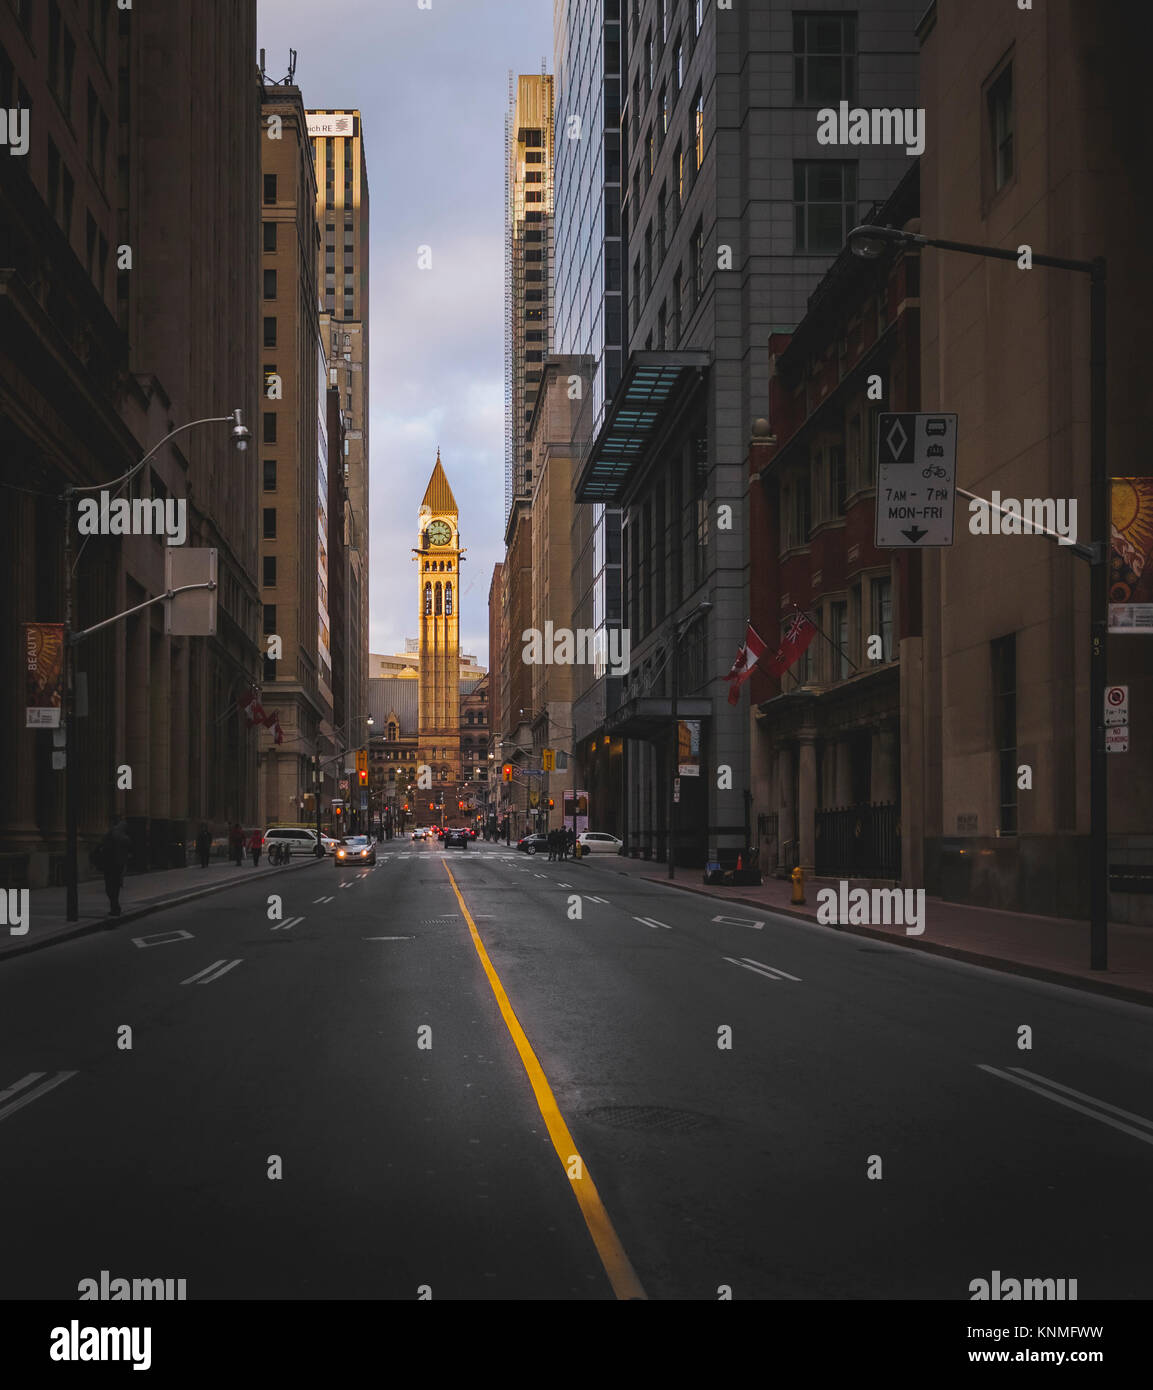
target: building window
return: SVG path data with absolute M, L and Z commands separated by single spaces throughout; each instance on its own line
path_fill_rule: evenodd
M 263 662 L 263 684 L 273 684 L 277 679 L 277 668 L 279 664 L 277 660 L 266 656 Z
M 452 616 L 453 612 L 453 587 L 450 581 L 445 587 L 445 612 L 446 616 Z
M 265 347 L 277 347 L 277 320 L 275 316 L 269 316 L 264 318 L 263 323 L 263 339 Z
M 811 523 L 809 474 L 796 474 L 785 486 L 782 513 L 783 534 L 782 539 L 782 550 L 807 545 Z
M 674 57 L 675 91 L 679 93 L 683 85 L 684 71 L 684 64 L 683 41 L 678 34 L 675 45 Z
M 439 581 L 435 586 L 435 600 L 434 615 L 438 616 L 442 615 L 443 592 L 441 583 Z
M 694 103 L 694 112 L 695 170 L 699 171 L 703 163 L 704 145 L 703 90 L 698 87 Z
M 988 89 L 987 102 L 990 142 L 990 154 L 993 192 L 999 191 L 1012 177 L 1014 165 L 1013 140 L 1013 106 L 1012 65 L 1008 64 Z
M 1015 644 L 1016 634 L 1010 634 L 991 642 L 993 690 L 993 729 L 998 758 L 997 774 L 998 794 L 998 828 L 1002 835 L 1017 835 L 1017 724 L 1015 680 L 1016 655 Z
M 694 34 L 699 35 L 703 22 L 703 0 L 694 0 Z
M 651 125 L 646 134 L 645 185 L 646 191 L 650 184 L 655 166 L 655 158 L 654 137 Z
M 662 262 L 666 251 L 668 242 L 667 235 L 667 216 L 666 211 L 667 193 L 666 186 L 662 184 L 659 194 L 658 203 L 658 222 L 657 245 L 658 255 Z
M 644 291 L 646 298 L 651 294 L 652 286 L 652 227 L 651 223 L 645 228 L 644 239 Z
M 882 660 L 887 663 L 893 659 L 892 591 L 890 578 L 874 578 L 870 585 L 871 623 L 871 635 L 881 636 Z
M 277 175 L 273 174 L 265 174 L 263 177 L 263 200 L 265 204 L 275 204 L 277 201 Z
M 646 47 L 647 61 L 646 65 L 647 81 L 647 94 L 651 95 L 654 87 L 655 71 L 655 44 L 651 27 L 646 38 Z
M 794 100 L 797 105 L 831 106 L 843 99 L 852 104 L 855 98 L 856 54 L 856 16 L 852 14 L 796 14 L 793 21 L 794 41 Z
M 266 604 L 263 608 L 263 631 L 265 635 L 275 634 L 277 630 L 277 609 L 275 604 Z
M 266 269 L 263 273 L 263 296 L 265 300 L 274 300 L 277 296 L 277 273 L 275 269 Z
M 263 443 L 270 444 L 276 443 L 277 437 L 277 417 L 275 412 L 263 412 Z
M 432 603 L 433 603 L 431 582 L 426 582 L 424 592 L 424 615 L 428 616 L 432 615 Z
M 264 555 L 262 559 L 262 582 L 265 587 L 274 587 L 277 582 L 277 576 L 276 555 Z
M 277 249 L 277 224 L 274 222 L 265 222 L 262 224 L 263 230 L 263 250 L 266 252 L 275 252 Z
M 703 231 L 703 222 L 698 221 L 692 240 L 692 257 L 694 281 L 694 307 L 701 302 L 704 294 L 705 274 L 705 261 Z
M 679 347 L 682 329 L 682 273 L 679 265 L 674 275 L 673 284 L 671 338 L 673 349 Z
M 674 205 L 677 215 L 683 207 L 685 190 L 684 185 L 684 154 L 683 147 L 679 141 L 674 152 L 674 162 L 676 174 L 676 196 Z
M 277 534 L 276 525 L 277 512 L 275 508 L 263 508 L 263 539 L 275 539 Z
M 834 519 L 844 516 L 846 500 L 845 448 L 839 444 L 825 448 L 824 466 L 826 507 L 826 519 Z
M 662 147 L 668 130 L 668 116 L 669 112 L 667 86 L 662 82 L 659 97 L 658 147 Z
M 664 351 L 668 349 L 667 315 L 666 303 L 662 302 L 658 314 L 657 339 L 660 351 Z
M 275 491 L 277 486 L 277 459 L 263 459 L 263 491 Z
M 840 251 L 856 219 L 856 163 L 848 161 L 796 161 L 794 165 L 795 249 L 797 253 L 826 254 Z

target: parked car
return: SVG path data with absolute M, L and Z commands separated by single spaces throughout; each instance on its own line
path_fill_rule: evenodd
M 443 840 L 446 848 L 455 847 L 467 850 L 469 843 L 468 832 L 462 828 L 455 828 L 444 831 Z
M 520 839 L 517 843 L 516 848 L 531 856 L 539 850 L 548 850 L 548 837 L 544 834 L 529 834 Z
M 315 830 L 288 826 L 281 827 L 273 826 L 264 831 L 264 851 L 270 853 L 273 845 L 283 846 L 292 857 L 311 855 L 315 857 L 317 841 Z
M 367 836 L 351 836 L 340 841 L 335 849 L 334 862 L 337 868 L 351 864 L 370 864 L 375 866 L 377 862 L 376 843 Z
M 581 847 L 582 855 L 588 853 L 619 853 L 623 845 L 622 840 L 608 833 L 585 831 L 578 835 L 577 840 Z

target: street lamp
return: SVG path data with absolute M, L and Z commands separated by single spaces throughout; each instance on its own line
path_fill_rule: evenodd
M 73 632 L 73 606 L 72 514 L 74 500 L 79 494 L 114 489 L 118 493 L 170 439 L 182 432 L 208 423 L 230 423 L 236 448 L 242 452 L 246 450 L 249 432 L 242 422 L 242 409 L 236 409 L 229 415 L 221 417 L 206 417 L 188 422 L 170 431 L 121 477 L 106 482 L 81 486 L 66 486 L 60 497 L 64 513 L 64 585 L 65 611 L 63 640 L 65 668 L 63 707 L 61 718 L 64 731 L 64 785 L 66 921 L 78 921 L 78 831 L 75 782 L 77 755 L 75 732 L 75 659 L 72 650 L 85 634 Z M 77 566 L 84 545 L 75 559 Z
M 1031 265 L 1072 271 L 1090 276 L 1090 461 L 1091 545 L 1072 547 L 1090 566 L 1090 667 L 1089 696 L 1090 749 L 1090 969 L 1107 969 L 1108 937 L 1108 757 L 1105 743 L 1104 708 L 1107 673 L 1108 608 L 1108 570 L 1111 547 L 1106 422 L 1106 261 L 1102 256 L 1086 261 L 1031 253 Z M 878 259 L 889 246 L 927 247 L 1017 262 L 1020 254 L 1015 250 L 934 238 L 897 228 L 863 225 L 851 230 L 847 240 L 852 253 L 864 259 Z
M 690 626 L 699 618 L 711 611 L 713 605 L 708 601 L 702 601 L 685 619 L 674 625 L 671 655 L 672 674 L 670 749 L 670 764 L 668 780 L 667 801 L 668 867 L 667 878 L 671 880 L 675 878 L 676 818 L 676 806 L 675 791 L 679 762 L 679 650 L 680 642 Z

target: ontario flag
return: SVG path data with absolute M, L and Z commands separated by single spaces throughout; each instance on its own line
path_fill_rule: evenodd
M 723 679 L 731 683 L 727 700 L 732 706 L 739 702 L 741 685 L 751 674 L 759 659 L 768 648 L 749 622 L 747 626 L 745 642 L 740 646 L 731 669 Z

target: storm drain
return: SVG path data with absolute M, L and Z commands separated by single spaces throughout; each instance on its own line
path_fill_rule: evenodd
M 691 1112 L 655 1106 L 601 1106 L 585 1112 L 584 1118 L 593 1122 L 616 1128 L 681 1133 L 692 1133 L 716 1127 L 717 1122 L 714 1118 Z

